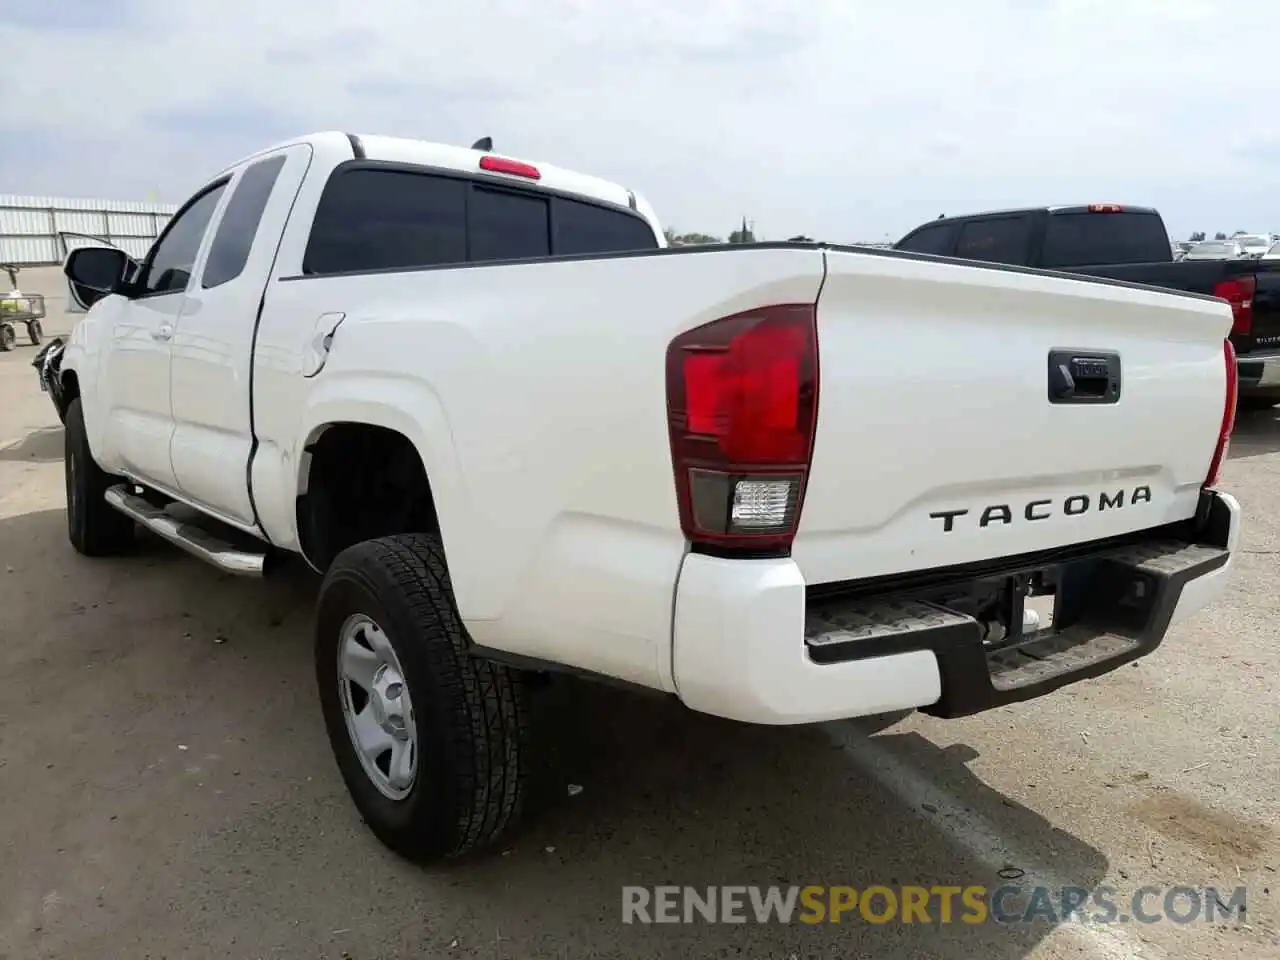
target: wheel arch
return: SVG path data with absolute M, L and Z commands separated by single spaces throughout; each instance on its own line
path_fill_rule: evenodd
M 321 527 L 326 509 L 330 518 L 368 506 L 354 501 L 334 502 L 334 469 L 354 462 L 362 473 L 348 489 L 340 479 L 335 492 L 348 498 L 360 490 L 376 490 L 380 474 L 400 491 L 417 492 L 425 498 L 423 509 L 406 514 L 427 524 L 425 529 L 391 529 L 399 524 L 377 523 L 359 529 L 370 538 L 398 533 L 426 532 L 438 534 L 452 567 L 457 551 L 451 549 L 462 535 L 465 519 L 459 507 L 459 471 L 449 431 L 437 404 L 415 404 L 412 414 L 402 405 L 366 400 L 344 400 L 312 406 L 300 435 L 294 501 L 299 547 L 306 561 L 318 571 L 326 570 L 345 538 L 326 541 Z M 356 462 L 347 458 L 360 453 L 366 458 Z

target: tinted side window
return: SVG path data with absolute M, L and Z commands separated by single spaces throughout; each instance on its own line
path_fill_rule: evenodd
M 1170 242 L 1159 215 L 1148 213 L 1074 212 L 1049 215 L 1041 265 L 1064 267 L 1091 264 L 1117 264 L 1170 261 Z
M 202 287 L 207 290 L 234 279 L 244 270 L 261 219 L 272 191 L 286 158 L 282 155 L 256 162 L 244 171 L 230 198 L 213 240 L 203 271 Z
M 466 226 L 467 183 L 461 180 L 402 171 L 358 169 L 341 172 L 327 184 L 317 210 L 303 264 L 304 274 L 417 267 L 464 262 L 467 257 Z
M 956 257 L 1007 264 L 1026 264 L 1031 228 L 1031 218 L 1024 216 L 1012 216 L 987 219 L 967 222 L 962 226 L 956 250 Z
M 942 255 L 951 254 L 956 225 L 948 223 L 921 228 L 897 244 L 896 248 L 903 251 Z
M 547 257 L 550 253 L 549 213 L 547 199 L 520 193 L 474 187 L 468 201 L 467 218 L 470 261 L 484 261 Z
M 152 249 L 150 258 L 139 276 L 137 286 L 142 294 L 156 294 L 183 291 L 187 287 L 201 243 L 226 186 L 225 182 L 209 190 L 172 220 L 165 234 Z
M 651 227 L 640 217 L 587 203 L 564 199 L 556 199 L 554 212 L 555 228 L 555 251 L 559 255 L 602 253 L 657 248 L 658 244 Z

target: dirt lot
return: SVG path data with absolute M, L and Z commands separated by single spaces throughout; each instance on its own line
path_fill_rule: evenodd
M 1275 581 L 1280 550 L 1280 422 L 1269 414 L 1241 421 L 1227 476 L 1248 517 L 1231 594 L 1139 664 L 1040 701 L 957 722 L 913 717 L 872 738 L 852 724 L 787 730 L 742 727 L 694 715 L 666 701 L 564 682 L 545 694 L 538 713 L 549 752 L 530 825 L 507 853 L 449 870 L 423 871 L 390 857 L 358 821 L 328 752 L 314 692 L 309 631 L 315 579 L 300 570 L 263 583 L 229 580 L 154 541 L 129 558 L 92 563 L 74 555 L 65 538 L 60 428 L 28 365 L 34 350 L 26 346 L 0 360 L 0 958 L 182 957 L 307 958 L 509 957 L 1248 958 L 1280 957 L 1280 608 Z M 1120 903 L 1142 885 L 1247 888 L 1247 923 L 877 925 L 856 918 L 837 925 L 622 925 L 623 884 L 1002 885 L 1001 870 L 1022 886 L 1115 886 Z

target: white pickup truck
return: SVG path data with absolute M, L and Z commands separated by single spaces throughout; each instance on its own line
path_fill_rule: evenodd
M 1216 486 L 1233 419 L 1236 383 L 1226 302 L 1113 282 L 889 251 L 797 242 L 668 249 L 648 204 L 621 186 L 487 151 L 327 132 L 269 148 L 220 172 L 179 209 L 142 264 L 107 246 L 74 250 L 64 268 L 85 316 L 41 372 L 65 422 L 68 536 L 77 551 L 93 557 L 125 551 L 140 525 L 231 574 L 264 575 L 281 555 L 298 554 L 323 575 L 315 623 L 315 665 L 325 721 L 339 768 L 361 814 L 382 842 L 412 859 L 449 858 L 496 842 L 517 822 L 528 765 L 527 678 L 562 669 L 665 692 L 695 710 L 748 722 L 789 725 L 917 709 L 951 718 L 1038 696 L 1152 653 L 1173 623 L 1221 594 L 1237 540 L 1239 506 Z

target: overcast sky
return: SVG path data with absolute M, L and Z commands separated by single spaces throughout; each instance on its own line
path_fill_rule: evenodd
M 1193 230 L 1280 230 L 1280 71 L 1273 63 L 1280 32 L 1280 4 L 1209 0 L 356 0 L 0 0 L 0 193 L 181 201 L 202 179 L 239 156 L 280 139 L 323 128 L 400 135 L 463 144 L 491 134 L 499 151 L 605 176 L 645 194 L 670 227 L 726 234 L 745 213 L 765 239 L 800 233 L 835 241 L 895 239 L 923 219 L 999 206 L 1113 200 L 1158 206 L 1177 237 Z

